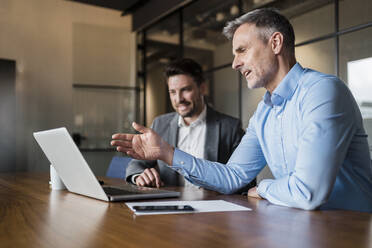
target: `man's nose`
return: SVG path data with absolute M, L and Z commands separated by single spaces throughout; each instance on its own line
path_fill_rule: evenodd
M 176 102 L 179 103 L 183 101 L 184 100 L 183 93 L 182 92 L 178 92 L 176 95 Z
M 235 70 L 239 70 L 242 65 L 242 63 L 240 59 L 236 56 L 235 56 L 232 63 L 232 68 Z

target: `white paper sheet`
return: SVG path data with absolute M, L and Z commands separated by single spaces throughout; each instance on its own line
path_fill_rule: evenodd
M 173 201 L 151 202 L 129 202 L 125 204 L 137 215 L 145 215 L 166 214 L 171 214 L 190 213 L 213 212 L 237 211 L 251 211 L 252 209 L 222 200 L 206 200 L 202 201 Z M 190 205 L 196 210 L 191 212 L 175 211 L 168 212 L 162 211 L 140 212 L 136 212 L 133 208 L 133 206 L 162 206 L 165 205 Z

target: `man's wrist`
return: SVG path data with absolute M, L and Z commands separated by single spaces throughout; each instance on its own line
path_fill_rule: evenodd
M 172 166 L 173 159 L 174 153 L 174 147 L 168 144 L 167 143 L 167 147 L 168 148 L 164 149 L 164 151 L 163 155 L 161 159 L 163 161 L 170 166 Z

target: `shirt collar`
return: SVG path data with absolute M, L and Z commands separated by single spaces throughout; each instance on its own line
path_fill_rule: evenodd
M 304 70 L 300 64 L 296 63 L 287 74 L 284 78 L 279 84 L 273 92 L 271 95 L 269 91 L 265 92 L 267 93 L 263 96 L 263 99 L 264 103 L 272 107 L 273 105 L 277 105 L 278 106 L 282 104 L 284 100 L 290 100 L 294 93 L 298 85 L 300 79 Z
M 203 123 L 206 121 L 206 114 L 207 108 L 205 104 L 204 107 L 202 111 L 196 120 L 191 123 L 190 124 L 189 126 L 193 127 Z M 183 118 L 179 115 L 178 122 L 178 127 L 187 127 L 188 125 L 184 122 Z

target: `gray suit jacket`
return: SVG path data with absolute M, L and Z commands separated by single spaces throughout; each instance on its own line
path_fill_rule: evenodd
M 231 155 L 240 142 L 244 132 L 241 127 L 241 122 L 237 119 L 227 115 L 220 113 L 209 107 L 207 107 L 206 122 L 207 128 L 206 132 L 205 151 L 205 159 L 212 161 L 217 161 L 221 163 L 227 163 Z M 142 172 L 147 168 L 155 168 L 160 172 L 161 180 L 164 182 L 165 186 L 184 186 L 184 179 L 182 175 L 168 167 L 164 162 L 159 160 L 155 161 L 145 161 L 133 159 L 129 164 L 126 171 L 126 181 L 131 182 L 132 175 L 143 173 Z M 153 121 L 152 128 L 155 131 L 166 141 L 170 144 L 175 147 L 177 146 L 178 130 L 178 121 L 179 115 L 175 112 L 159 116 Z

